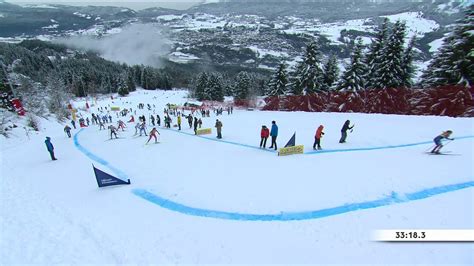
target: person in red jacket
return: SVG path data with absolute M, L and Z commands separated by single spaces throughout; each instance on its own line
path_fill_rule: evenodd
M 316 131 L 315 137 L 315 141 L 313 145 L 313 149 L 316 150 L 316 145 L 319 150 L 321 149 L 320 142 L 322 135 L 324 135 L 323 128 L 324 130 L 324 126 L 322 125 L 320 125 Z
M 269 129 L 264 125 L 263 124 L 261 131 L 261 137 L 260 148 L 262 148 L 262 144 L 264 149 L 266 148 L 266 143 L 270 133 Z

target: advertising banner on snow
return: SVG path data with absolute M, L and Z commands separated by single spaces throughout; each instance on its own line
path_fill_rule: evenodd
M 292 146 L 279 149 L 278 156 L 283 156 L 297 154 L 303 154 L 304 152 L 304 145 L 298 145 L 296 146 Z
M 200 129 L 196 130 L 196 135 L 201 135 L 212 134 L 212 130 L 211 128 L 208 128 L 204 129 Z
M 123 180 L 115 177 L 105 172 L 98 169 L 93 165 L 93 167 L 97 182 L 99 187 L 103 187 L 117 185 L 123 185 L 130 184 L 130 180 L 126 181 Z

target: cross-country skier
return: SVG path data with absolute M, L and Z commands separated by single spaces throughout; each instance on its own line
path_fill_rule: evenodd
M 432 153 L 436 154 L 440 154 L 440 150 L 443 146 L 441 140 L 443 139 L 454 140 L 454 138 L 449 138 L 452 133 L 454 133 L 450 130 L 448 130 L 435 137 L 434 140 L 433 140 L 436 145 L 435 146 L 431 152 Z
M 261 136 L 260 147 L 261 149 L 263 145 L 264 150 L 266 147 L 266 143 L 270 133 L 268 128 L 264 125 L 263 124 L 261 131 Z
M 115 126 L 111 125 L 108 126 L 108 127 L 110 131 L 110 139 L 112 139 L 112 135 L 115 135 L 116 140 L 118 138 L 117 135 L 117 128 Z
M 140 128 L 140 123 L 136 123 L 135 128 L 135 132 L 134 136 L 137 135 Z
M 122 131 L 124 131 L 125 125 L 125 123 L 121 120 L 119 120 L 118 123 L 118 128 L 116 129 L 120 130 L 118 129 L 122 129 Z
M 146 136 L 147 136 L 146 131 L 146 123 L 144 122 L 142 122 L 140 126 L 140 136 L 142 136 L 142 131 L 145 135 Z
M 155 143 L 157 143 L 157 138 L 156 134 L 157 132 L 159 136 L 160 134 L 156 128 L 155 127 L 150 131 L 149 135 L 150 134 L 148 141 L 146 143 L 147 145 L 152 138 L 152 136 L 155 140 Z
M 276 141 L 278 134 L 278 126 L 277 126 L 275 121 L 272 121 L 272 125 L 270 135 L 272 139 L 272 142 L 270 148 L 273 148 L 273 146 L 276 151 L 277 149 L 277 145 Z
M 347 134 L 347 130 L 351 129 L 352 131 L 352 129 L 354 126 L 355 125 L 350 126 L 350 120 L 346 120 L 346 121 L 343 126 L 341 130 L 341 138 L 339 142 L 340 143 L 344 143 L 346 142 Z
M 71 138 L 71 126 L 70 128 L 67 124 L 64 128 L 64 132 L 68 135 L 69 138 Z
M 159 115 L 157 113 L 157 119 L 156 119 L 158 127 L 159 126 L 161 126 L 161 119 Z
M 200 129 L 202 125 L 202 121 L 200 117 L 198 120 L 198 126 Z
M 181 130 L 181 115 L 178 115 L 177 122 L 178 126 L 178 130 Z
M 155 119 L 153 115 L 150 115 L 150 119 L 153 127 L 154 125 L 155 127 Z
M 100 126 L 99 129 L 100 130 L 104 129 L 105 131 L 105 126 L 101 118 L 100 117 L 98 118 L 99 126 Z
M 317 149 L 321 150 L 320 141 L 323 134 L 324 136 L 323 128 L 324 130 L 324 126 L 322 125 L 320 125 L 316 131 L 315 136 L 315 141 L 313 145 L 313 149 L 316 150 L 316 146 L 317 144 Z
M 215 126 L 217 130 L 217 138 L 220 139 L 222 138 L 222 126 L 223 126 L 222 122 L 217 119 L 216 120 Z
M 52 139 L 50 137 L 46 137 L 45 143 L 48 151 L 50 154 L 52 160 L 58 160 L 55 158 L 54 151 L 54 147 L 50 140 Z

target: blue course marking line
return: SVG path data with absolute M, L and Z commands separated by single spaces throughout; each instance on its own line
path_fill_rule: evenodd
M 425 142 L 411 143 L 407 144 L 391 145 L 386 146 L 370 147 L 357 148 L 343 149 L 331 149 L 325 150 L 311 151 L 304 153 L 307 154 L 317 154 L 326 153 L 345 152 L 364 151 L 377 150 L 388 149 L 401 148 L 415 146 L 430 144 L 431 144 L 435 143 L 432 141 L 423 141 Z M 455 140 L 462 140 L 467 139 L 474 138 L 474 136 L 462 136 L 460 137 L 456 137 Z
M 211 210 L 191 207 L 163 198 L 143 189 L 133 189 L 132 193 L 141 198 L 169 210 L 193 216 L 230 220 L 245 221 L 292 221 L 318 219 L 346 213 L 392 205 L 407 202 L 424 199 L 441 194 L 468 188 L 474 187 L 474 181 L 468 182 L 436 187 L 402 195 L 394 192 L 389 196 L 381 199 L 363 202 L 347 204 L 331 208 L 312 211 L 298 212 L 281 212 L 277 214 L 252 214 Z
M 196 137 L 212 141 L 220 142 L 234 145 L 244 147 L 250 148 L 273 153 L 277 153 L 277 151 L 268 149 L 262 149 L 259 147 L 246 144 L 239 143 L 220 139 L 211 138 L 199 135 L 196 135 L 192 133 L 183 132 L 183 131 L 169 129 L 167 128 L 162 128 L 165 130 L 174 132 L 182 134 Z
M 396 204 L 401 203 L 424 199 L 438 195 L 463 189 L 474 187 L 474 181 L 462 183 L 441 186 L 425 189 L 414 193 L 400 194 L 392 191 L 391 195 L 381 199 L 363 202 L 347 204 L 341 206 L 313 211 L 297 212 L 281 212 L 277 214 L 251 214 L 213 210 L 190 207 L 156 195 L 144 189 L 133 189 L 131 192 L 135 195 L 157 205 L 169 210 L 193 216 L 230 220 L 247 221 L 294 221 L 301 220 L 318 219 L 341 214 Z M 113 171 L 116 175 L 125 180 L 130 179 L 127 175 L 118 169 L 114 167 L 108 162 L 89 151 L 79 143 L 78 136 L 82 133 L 84 129 L 82 129 L 74 135 L 74 146 L 92 160 L 106 166 Z M 473 138 L 471 137 L 461 137 L 464 138 Z
M 327 153 L 348 152 L 366 151 L 388 149 L 401 148 L 415 146 L 430 144 L 435 143 L 432 141 L 426 141 L 422 142 L 405 144 L 393 145 L 373 147 L 352 148 L 348 149 L 333 149 L 312 151 L 308 151 L 303 154 L 310 155 Z M 181 131 L 169 129 L 167 128 L 162 128 L 165 130 L 174 132 L 186 135 L 193 136 L 208 140 L 230 144 L 238 146 L 250 148 L 259 150 L 273 153 L 277 153 L 277 151 L 266 149 L 262 149 L 256 146 L 229 141 L 211 138 L 193 134 Z M 474 138 L 474 136 L 462 136 L 460 137 L 456 137 L 455 140 Z
M 123 180 L 127 180 L 129 179 L 127 175 L 120 170 L 116 168 L 108 162 L 105 160 L 92 153 L 79 143 L 78 137 L 84 130 L 84 128 L 81 128 L 74 136 L 73 138 L 75 147 L 80 151 L 83 153 L 92 160 L 97 162 L 107 167 L 113 171 L 117 176 Z

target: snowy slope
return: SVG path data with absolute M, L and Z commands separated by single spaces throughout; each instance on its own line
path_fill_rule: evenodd
M 474 120 L 470 118 L 428 117 L 332 113 L 268 112 L 237 110 L 232 114 L 218 117 L 223 123 L 223 141 L 216 141 L 214 135 L 195 137 L 183 119 L 183 131 L 160 129 L 160 144 L 144 145 L 146 138 L 134 136 L 133 124 L 129 124 L 126 132 L 119 132 L 120 140 L 110 140 L 106 131 L 100 131 L 95 126 L 75 132 L 75 139 L 68 139 L 62 131 L 63 125 L 42 119 L 43 131 L 26 138 L 22 128 L 15 129 L 13 138 L 2 140 L 0 214 L 2 233 L 0 240 L 0 264 L 29 263 L 183 263 L 204 264 L 215 263 L 348 264 L 456 264 L 473 265 L 472 244 L 392 244 L 372 242 L 370 238 L 373 229 L 418 228 L 474 228 L 473 187 L 427 197 L 422 200 L 410 200 L 407 195 L 436 187 L 473 182 Z M 196 212 L 183 213 L 184 207 L 173 209 L 173 202 L 196 209 L 242 214 L 259 214 L 303 213 L 387 198 L 394 199 L 382 207 L 348 211 L 337 215 L 324 215 L 320 217 L 302 216 L 299 221 L 247 221 L 196 216 Z M 102 107 L 119 106 L 136 109 L 138 102 L 155 104 L 155 112 L 163 118 L 162 111 L 166 103 L 182 104 L 188 100 L 184 91 L 138 91 L 118 100 L 102 99 L 97 103 Z M 282 147 L 296 130 L 296 144 L 304 144 L 306 154 L 278 158 L 275 152 L 258 150 L 259 130 L 264 123 L 268 126 L 275 119 L 280 128 L 278 145 Z M 453 130 L 456 140 L 446 147 L 453 155 L 435 156 L 424 154 L 434 136 L 447 128 Z M 130 178 L 132 185 L 98 189 L 93 174 L 91 163 L 109 173 Z M 315 129 L 320 123 L 326 126 L 322 143 L 325 153 L 314 153 L 311 148 Z M 356 124 L 345 145 L 338 143 L 340 127 L 347 118 Z M 43 142 L 45 136 L 51 136 L 59 161 L 50 161 Z M 144 190 L 167 200 L 166 204 L 145 200 L 132 192 Z M 212 128 L 216 118 L 213 113 L 210 118 L 203 118 L 203 126 Z M 414 146 L 369 150 L 375 147 L 394 146 L 410 143 Z M 85 107 L 85 99 L 74 102 L 77 108 Z M 136 114 L 149 114 L 148 110 Z M 366 150 L 349 151 L 358 148 Z

